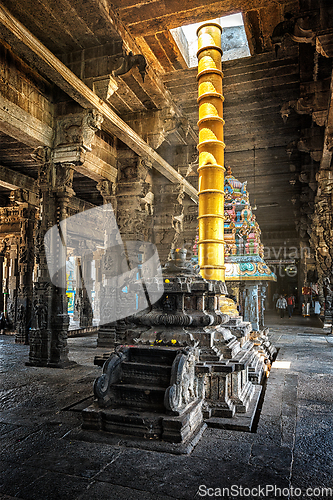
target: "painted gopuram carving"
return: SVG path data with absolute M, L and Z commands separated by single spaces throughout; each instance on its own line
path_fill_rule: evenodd
M 253 331 L 264 330 L 264 304 L 267 282 L 276 281 L 276 277 L 263 260 L 264 252 L 260 237 L 261 232 L 255 216 L 250 205 L 246 182 L 242 183 L 233 176 L 229 166 L 225 181 L 225 202 L 224 206 L 225 220 L 224 224 L 225 244 L 226 280 L 235 297 L 245 321 L 250 321 Z

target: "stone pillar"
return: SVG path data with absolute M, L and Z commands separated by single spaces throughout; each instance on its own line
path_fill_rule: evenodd
M 16 331 L 16 343 L 22 343 L 29 344 L 29 328 L 31 327 L 33 292 L 33 279 L 34 253 L 33 238 L 36 215 L 36 208 L 27 203 L 21 202 L 20 207 L 21 220 L 20 223 L 20 238 L 18 260 L 19 288 L 18 287 L 17 306 Z
M 3 274 L 4 258 L 5 256 L 1 249 L 0 250 L 0 312 L 3 312 L 4 310 L 4 304 L 3 285 Z
M 54 164 L 51 157 L 51 150 L 47 148 L 38 148 L 35 154 L 41 162 L 39 170 L 40 206 L 39 219 L 36 224 L 35 241 L 35 277 L 33 299 L 33 309 L 29 359 L 28 365 L 37 366 L 66 367 L 71 364 L 68 359 L 67 334 L 69 322 L 67 307 L 65 267 L 59 270 L 58 282 L 63 283 L 63 287 L 56 287 L 51 281 L 47 264 L 44 242 L 44 237 L 47 231 L 53 226 L 66 218 L 69 199 L 74 193 L 72 188 L 73 172 L 72 166 L 67 164 Z
M 103 278 L 103 284 L 100 295 L 100 325 L 97 346 L 102 347 L 113 347 L 117 344 L 124 342 L 126 329 L 122 320 L 107 323 L 106 317 L 110 317 L 109 311 L 113 308 L 115 303 L 123 303 L 126 308 L 127 295 L 123 295 L 121 301 L 117 300 L 117 294 L 121 293 L 121 287 L 114 286 L 114 281 L 118 275 L 120 284 L 122 274 L 128 270 L 127 256 L 125 255 L 126 241 L 151 241 L 153 235 L 152 224 L 154 197 L 152 190 L 151 165 L 145 160 L 134 154 L 131 150 L 126 149 L 118 152 L 119 168 L 119 175 L 116 190 L 114 185 L 105 181 L 98 183 L 97 187 L 102 194 L 104 203 L 111 203 L 116 217 L 117 226 L 109 229 L 105 236 L 104 246 L 106 250 L 116 244 L 124 244 L 124 248 L 119 247 L 119 251 L 124 252 L 122 256 L 118 256 L 115 260 L 110 252 L 106 252 L 101 261 L 101 271 Z M 123 241 L 114 240 L 118 227 Z M 118 315 L 121 316 L 121 310 Z
M 152 225 L 154 206 L 154 195 L 152 189 L 152 175 L 151 170 L 152 166 L 148 161 L 133 155 L 132 151 L 126 150 L 120 155 L 119 176 L 117 187 L 117 198 L 116 217 L 118 226 L 123 240 L 132 240 L 151 241 L 153 232 Z
M 67 236 L 66 246 L 70 246 L 69 235 L 66 235 L 66 219 L 69 215 L 69 200 L 75 194 L 72 187 L 74 171 L 74 167 L 84 163 L 86 152 L 91 150 L 93 141 L 96 131 L 100 129 L 103 118 L 95 109 L 81 111 L 74 114 L 58 117 L 55 130 L 54 148 L 37 148 L 33 155 L 39 163 L 40 213 L 36 226 L 35 241 L 35 277 L 33 301 L 33 312 L 30 347 L 29 364 L 36 366 L 65 367 L 71 364 L 68 359 L 67 335 L 69 323 L 68 307 L 66 292 L 66 270 L 65 259 L 61 251 L 61 262 L 57 274 L 57 283 L 63 286 L 54 286 L 50 279 L 46 258 L 44 243 L 44 237 L 49 228 L 55 225 L 59 226 L 61 220 L 61 233 Z M 63 236 L 59 233 L 61 244 L 66 244 L 62 240 Z
M 4 313 L 7 319 L 7 294 L 8 292 L 7 287 L 8 265 L 7 267 L 8 259 L 8 238 L 3 238 L 0 245 L 0 252 L 1 274 L 1 309 Z
M 83 328 L 91 327 L 93 322 L 93 312 L 91 302 L 93 284 L 91 276 L 91 260 L 83 257 L 78 261 L 78 270 L 81 282 L 81 286 L 78 290 L 78 301 L 79 325 L 82 329 Z M 90 276 L 90 278 L 82 278 L 84 277 Z
M 58 272 L 62 275 L 57 277 L 64 286 L 52 288 L 51 334 L 50 357 L 48 363 L 49 366 L 62 367 L 69 365 L 67 339 L 69 325 L 68 304 L 68 300 L 66 294 L 66 268 L 65 266 Z M 74 170 L 74 164 L 64 162 L 55 164 L 54 195 L 57 216 L 56 225 L 62 221 L 62 229 L 65 234 L 66 231 L 65 221 L 68 216 L 68 207 L 70 199 L 75 193 L 72 187 Z
M 156 182 L 154 182 L 155 201 L 155 206 L 153 222 L 153 239 L 158 251 L 161 264 L 167 263 L 172 251 L 178 247 L 183 247 L 184 243 L 182 238 L 184 211 L 183 198 L 184 200 L 184 190 L 182 185 L 169 183 L 166 179 L 161 178 Z
M 94 270 L 92 271 L 93 277 L 93 317 L 94 325 L 98 325 L 100 321 L 100 301 L 102 281 L 101 268 L 101 250 L 96 250 L 93 255 L 94 263 Z
M 113 209 L 114 214 L 116 217 L 117 213 L 117 208 L 116 187 L 116 183 L 105 179 L 100 181 L 99 181 L 96 186 L 103 198 L 103 204 L 111 204 Z
M 13 236 L 8 239 L 9 254 L 7 259 L 6 288 L 5 292 L 7 296 L 6 299 L 7 319 L 10 329 L 15 329 L 16 322 L 17 316 L 17 295 L 19 284 L 18 263 L 19 236 Z
M 0 253 L 2 254 L 1 265 L 1 288 L 2 302 L 1 310 L 5 310 L 5 314 L 11 329 L 16 331 L 16 342 L 24 343 L 28 343 L 28 324 L 31 317 L 32 285 L 33 259 L 33 232 L 35 221 L 35 197 L 25 189 L 17 189 L 10 192 L 9 199 L 11 205 L 0 209 L 0 233 L 2 236 L 2 247 Z
M 44 237 L 46 233 L 56 222 L 56 209 L 55 202 L 51 187 L 54 175 L 53 171 L 54 167 L 51 161 L 51 150 L 48 148 L 38 148 L 34 155 L 40 161 L 38 181 L 40 193 L 39 217 L 36 224 L 34 238 L 35 244 L 34 253 L 35 271 L 34 280 L 32 320 L 30 334 L 30 348 L 28 365 L 37 366 L 47 366 L 50 359 L 51 325 L 52 297 L 54 287 L 51 282 L 48 270 L 44 245 Z
M 260 306 L 259 317 L 259 330 L 263 330 L 265 326 L 264 316 L 265 318 L 265 302 L 267 289 L 267 285 L 268 284 L 264 283 L 259 286 L 259 302 Z
M 260 320 L 259 318 L 258 295 L 258 284 L 250 284 L 246 283 L 245 288 L 244 314 L 244 322 L 249 321 L 252 325 L 252 329 L 255 331 L 259 331 L 259 324 Z
M 95 281 L 97 285 L 96 292 L 98 296 L 100 326 L 98 332 L 97 347 L 114 347 L 116 340 L 116 322 L 108 323 L 105 319 L 108 308 L 111 307 L 114 291 L 108 287 L 108 271 L 107 273 L 108 264 L 106 254 L 100 256 L 98 267 L 98 271 L 100 279 Z M 111 204 L 116 218 L 117 212 L 116 184 L 106 180 L 102 180 L 97 184 L 97 188 L 100 192 L 103 198 L 103 204 Z M 113 240 L 116 228 L 114 227 L 109 229 L 109 232 L 104 235 L 104 247 L 107 249 L 110 244 L 114 245 Z

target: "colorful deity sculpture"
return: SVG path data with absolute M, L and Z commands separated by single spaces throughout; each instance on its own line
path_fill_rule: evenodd
M 225 234 L 225 255 L 258 255 L 263 256 L 263 245 L 261 244 L 260 237 L 261 232 L 259 226 L 253 213 L 249 201 L 249 196 L 246 188 L 247 182 L 242 183 L 233 176 L 230 167 L 228 167 L 227 174 L 225 178 L 225 222 L 224 226 Z
M 245 321 L 250 321 L 254 331 L 264 328 L 264 300 L 267 281 L 276 281 L 276 277 L 265 263 L 263 259 L 264 252 L 260 237 L 261 232 L 250 204 L 247 188 L 247 182 L 242 183 L 233 176 L 229 166 L 224 180 L 225 202 L 224 207 L 225 217 L 224 228 L 225 250 L 225 276 L 228 288 L 236 299 Z

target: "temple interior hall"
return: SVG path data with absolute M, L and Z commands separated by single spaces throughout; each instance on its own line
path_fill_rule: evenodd
M 0 499 L 43 500 L 153 500 L 214 498 L 325 498 L 333 496 L 332 424 L 333 380 L 333 0 L 85 0 L 1 0 L 0 7 L 0 464 Z

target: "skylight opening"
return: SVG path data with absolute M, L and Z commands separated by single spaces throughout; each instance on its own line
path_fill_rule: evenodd
M 223 53 L 222 61 L 237 59 L 247 57 L 251 55 L 241 13 L 230 15 L 211 20 L 212 22 L 219 23 L 223 28 L 221 41 Z M 198 65 L 196 53 L 197 53 L 197 39 L 196 30 L 203 22 L 187 25 L 170 30 L 171 33 L 176 43 L 189 67 L 195 67 Z

